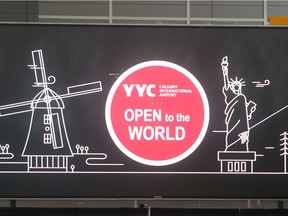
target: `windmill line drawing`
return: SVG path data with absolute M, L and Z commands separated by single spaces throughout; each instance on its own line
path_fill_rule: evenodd
M 31 100 L 15 103 L 0 106 L 0 117 L 9 116 L 29 112 L 31 112 L 31 116 L 29 128 L 24 147 L 21 157 L 27 157 L 27 164 L 28 172 L 33 171 L 61 171 L 68 172 L 68 158 L 74 156 L 68 136 L 65 123 L 63 110 L 66 108 L 62 99 L 85 95 L 102 91 L 102 85 L 101 81 L 86 83 L 67 87 L 67 93 L 59 95 L 49 87 L 56 82 L 56 78 L 52 76 L 47 77 L 46 74 L 42 50 L 34 50 L 32 53 L 33 64 L 27 66 L 34 71 L 35 81 L 32 87 L 41 88 L 40 92 Z M 98 153 L 101 158 L 106 158 L 104 153 Z

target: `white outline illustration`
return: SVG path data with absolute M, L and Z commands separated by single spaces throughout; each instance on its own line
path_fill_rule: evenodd
M 27 172 L 48 172 L 52 173 L 57 172 L 75 172 L 76 165 L 72 164 L 69 168 L 69 158 L 76 157 L 82 158 L 87 166 L 102 165 L 101 163 L 95 163 L 94 160 L 103 160 L 107 159 L 107 155 L 103 153 L 89 153 L 89 146 L 85 146 L 76 145 L 76 154 L 72 150 L 65 125 L 64 114 L 65 107 L 63 99 L 73 97 L 85 95 L 102 91 L 102 85 L 101 81 L 86 83 L 67 87 L 67 93 L 60 95 L 53 91 L 49 86 L 56 82 L 56 78 L 52 76 L 47 77 L 46 74 L 42 50 L 36 50 L 32 52 L 33 64 L 27 66 L 34 71 L 35 81 L 32 87 L 40 88 L 42 89 L 32 100 L 0 106 L 0 117 L 15 115 L 27 112 L 31 112 L 31 116 L 29 128 L 21 158 L 27 158 L 27 162 L 18 162 L 6 161 L 15 158 L 13 154 L 8 152 L 9 144 L 4 145 L 0 145 L 0 164 L 22 164 L 27 165 Z M 104 163 L 104 166 L 110 165 L 117 166 L 124 164 Z M 17 171 L 10 171 L 10 173 L 17 173 Z
M 288 108 L 288 105 L 287 105 L 251 126 L 250 126 L 249 122 L 252 116 L 252 114 L 256 109 L 256 103 L 251 101 L 247 102 L 246 96 L 242 94 L 242 86 L 245 86 L 243 79 L 238 80 L 236 76 L 236 80 L 230 79 L 229 81 L 228 70 L 228 57 L 224 56 L 221 63 L 224 81 L 224 86 L 222 90 L 225 97 L 226 108 L 224 112 L 226 116 L 225 120 L 226 130 L 212 130 L 216 133 L 226 133 L 225 143 L 226 145 L 225 151 L 218 151 L 217 159 L 220 163 L 220 173 L 239 174 L 283 174 L 287 174 L 287 157 L 288 153 L 287 138 L 287 131 L 279 135 L 282 137 L 280 147 L 280 156 L 283 156 L 283 172 L 255 172 L 253 165 L 257 158 L 258 157 L 264 157 L 264 154 L 258 154 L 254 151 L 249 151 L 249 136 L 250 130 L 268 120 Z M 256 88 L 262 88 L 271 84 L 267 78 L 264 82 L 256 81 L 252 81 Z M 240 94 L 242 98 L 242 111 L 237 111 L 237 106 L 241 104 L 238 97 Z M 227 101 L 227 93 L 229 89 L 234 95 L 230 101 Z M 265 146 L 264 149 L 270 151 L 275 151 L 275 146 Z M 242 126 L 238 131 L 237 128 L 242 122 Z M 233 122 L 233 117 L 236 113 L 236 118 Z M 231 120 L 234 124 L 230 125 Z M 230 139 L 230 135 L 232 135 L 232 139 Z
M 255 84 L 255 87 L 260 88 L 265 87 L 269 85 L 270 85 L 270 80 L 266 79 L 266 81 L 265 79 L 263 84 L 261 81 L 252 81 L 253 84 Z
M 249 137 L 250 129 L 249 122 L 252 118 L 252 114 L 256 109 L 256 104 L 252 101 L 247 102 L 247 98 L 242 91 L 242 87 L 246 85 L 243 79 L 238 80 L 237 76 L 235 79 L 229 78 L 228 71 L 228 57 L 224 56 L 221 63 L 222 68 L 224 83 L 222 90 L 225 100 L 226 107 L 224 112 L 225 116 L 225 123 L 226 127 L 225 134 L 225 151 L 218 151 L 218 160 L 221 164 L 221 168 L 220 172 L 228 172 L 243 173 L 247 172 L 254 173 L 253 164 L 256 159 L 256 151 L 249 151 Z
M 14 154 L 10 153 L 9 151 L 10 145 L 8 144 L 4 144 L 6 145 L 0 145 L 0 160 L 5 160 L 14 158 Z
M 249 134 L 250 130 L 249 123 L 252 117 L 252 113 L 256 111 L 256 104 L 252 101 L 247 102 L 247 98 L 242 92 L 242 87 L 246 85 L 242 78 L 240 80 L 236 77 L 234 81 L 231 77 L 229 80 L 228 69 L 228 58 L 226 55 L 222 60 L 221 64 L 222 68 L 224 81 L 224 85 L 222 91 L 225 97 L 226 107 L 224 113 L 226 117 L 225 119 L 226 129 L 226 137 L 225 139 L 226 147 L 225 151 L 249 151 Z
M 283 164 L 284 169 L 284 173 L 287 173 L 287 163 L 288 147 L 288 133 L 286 131 L 281 134 L 280 133 L 280 137 L 283 137 L 279 140 L 281 141 L 280 147 L 283 147 L 280 150 L 280 152 L 283 152 L 279 155 L 282 156 L 283 156 L 283 160 L 284 166 Z

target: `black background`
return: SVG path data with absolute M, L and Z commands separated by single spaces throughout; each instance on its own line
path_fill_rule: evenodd
M 287 85 L 288 77 L 288 29 L 273 27 L 222 27 L 140 26 L 48 25 L 16 25 L 1 24 L 0 29 L 0 105 L 30 100 L 40 91 L 32 87 L 34 75 L 27 65 L 32 64 L 31 51 L 42 48 L 47 75 L 56 76 L 56 83 L 50 87 L 59 94 L 64 94 L 68 86 L 95 81 L 102 81 L 103 92 L 78 97 L 65 99 L 65 116 L 67 131 L 74 153 L 76 144 L 88 145 L 91 152 L 105 152 L 112 163 L 124 163 L 125 167 L 98 167 L 93 171 L 101 171 L 105 173 L 49 173 L 0 173 L 0 198 L 76 198 L 111 197 L 151 197 L 155 196 L 170 197 L 212 198 L 287 198 L 288 190 L 286 186 L 288 176 L 283 173 L 283 157 L 280 157 L 280 133 L 288 130 L 288 110 L 284 110 L 251 130 L 250 139 L 250 149 L 266 156 L 257 158 L 254 168 L 255 174 L 220 174 L 220 164 L 217 160 L 217 151 L 225 150 L 225 135 L 221 133 L 213 133 L 212 130 L 225 130 L 224 117 L 225 102 L 222 92 L 223 82 L 221 59 L 225 56 L 229 56 L 229 73 L 231 77 L 244 78 L 246 85 L 243 91 L 247 98 L 257 103 L 257 109 L 249 125 L 253 125 L 287 105 L 288 97 Z M 175 63 L 190 71 L 201 83 L 207 95 L 210 107 L 210 121 L 207 133 L 202 143 L 189 157 L 175 164 L 162 167 L 153 167 L 137 163 L 124 155 L 112 141 L 107 131 L 104 112 L 107 95 L 116 78 L 109 73 L 121 74 L 129 68 L 139 63 L 152 60 L 161 60 Z M 21 156 L 28 130 L 31 112 L 0 118 L 0 144 L 10 143 L 10 151 L 15 154 L 15 161 L 24 161 Z M 263 81 L 268 78 L 272 84 L 264 88 L 255 88 L 251 81 Z M 276 147 L 273 151 L 265 149 L 265 145 Z M 108 173 L 111 171 L 126 172 L 117 174 Z M 180 172 L 202 172 L 191 174 L 184 174 Z M 140 174 L 135 172 L 150 172 Z

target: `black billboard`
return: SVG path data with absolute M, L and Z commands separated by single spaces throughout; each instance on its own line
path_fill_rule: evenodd
M 24 24 L 0 24 L 0 87 L 0 172 L 1 198 L 125 198 L 129 197 L 200 198 L 287 198 L 288 112 L 288 93 L 287 89 L 288 49 L 287 28 L 274 27 L 148 26 Z

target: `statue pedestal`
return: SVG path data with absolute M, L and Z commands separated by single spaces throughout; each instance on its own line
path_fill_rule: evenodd
M 221 165 L 221 173 L 253 173 L 253 162 L 256 161 L 256 152 L 254 151 L 218 151 L 218 161 L 220 161 Z

